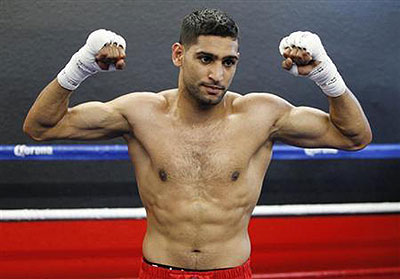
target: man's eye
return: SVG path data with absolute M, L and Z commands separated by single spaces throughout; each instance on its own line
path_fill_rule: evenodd
M 201 62 L 207 64 L 211 62 L 212 61 L 211 57 L 205 56 L 201 56 L 203 57 L 200 57 Z
M 234 65 L 235 65 L 235 61 L 233 60 L 226 60 L 223 62 L 226 67 L 230 67 Z

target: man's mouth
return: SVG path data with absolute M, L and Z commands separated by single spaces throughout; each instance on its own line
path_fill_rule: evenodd
M 211 85 L 202 83 L 204 84 L 201 85 L 205 87 L 208 94 L 212 95 L 216 95 L 220 93 L 221 91 L 225 90 L 225 87 L 216 85 Z

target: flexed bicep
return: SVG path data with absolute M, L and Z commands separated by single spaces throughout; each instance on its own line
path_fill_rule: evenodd
M 118 109 L 113 102 L 106 103 L 98 102 L 88 102 L 68 109 L 68 111 L 64 117 L 53 127 L 49 129 L 44 133 L 43 138 L 47 140 L 56 139 L 76 139 L 85 140 L 104 139 L 117 137 L 129 132 L 129 123 Z
M 289 105 L 286 109 L 286 111 L 276 123 L 276 129 L 272 139 L 281 141 L 285 143 L 302 147 L 331 147 L 343 149 L 350 149 L 353 145 L 350 139 L 344 136 L 336 126 L 331 122 L 329 114 L 318 109 L 309 107 L 296 107 Z

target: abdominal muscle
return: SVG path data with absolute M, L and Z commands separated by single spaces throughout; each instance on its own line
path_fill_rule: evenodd
M 190 269 L 203 270 L 234 267 L 242 264 L 250 257 L 250 243 L 247 228 L 252 209 L 231 205 L 229 209 L 223 208 L 216 200 L 212 202 L 200 199 L 193 200 L 181 200 L 171 197 L 169 206 L 163 208 L 155 206 L 146 207 L 147 213 L 147 230 L 143 244 L 143 255 L 148 261 L 165 265 Z

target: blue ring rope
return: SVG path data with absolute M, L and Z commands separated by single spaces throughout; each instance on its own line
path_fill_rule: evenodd
M 103 161 L 112 160 L 129 160 L 128 150 L 127 145 L 85 145 L 81 144 L 61 145 L 22 145 L 0 145 L 0 160 L 11 161 L 9 160 L 48 161 L 83 160 L 99 160 Z M 319 148 L 302 148 L 284 145 L 274 145 L 272 160 L 320 160 L 353 159 L 400 159 L 400 144 L 371 144 L 361 151 L 345 151 L 333 149 Z

